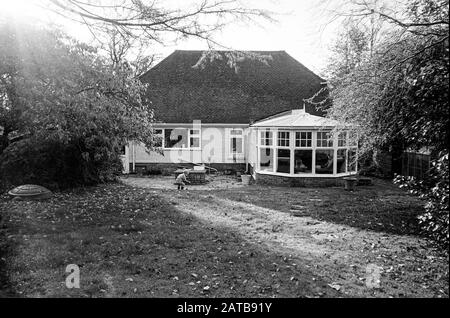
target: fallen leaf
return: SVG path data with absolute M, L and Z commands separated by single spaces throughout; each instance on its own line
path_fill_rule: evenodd
M 333 284 L 328 284 L 328 286 L 338 291 L 341 289 L 341 286 L 335 283 L 331 283 Z

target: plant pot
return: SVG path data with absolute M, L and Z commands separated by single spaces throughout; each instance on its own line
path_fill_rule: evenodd
M 355 188 L 358 180 L 355 178 L 344 178 L 344 189 L 348 191 L 355 191 Z
M 245 174 L 241 175 L 241 178 L 242 184 L 247 185 L 249 185 L 252 177 L 251 175 L 243 175 Z

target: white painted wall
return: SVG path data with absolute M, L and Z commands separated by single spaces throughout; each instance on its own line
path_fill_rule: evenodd
M 201 145 L 200 149 L 164 149 L 162 154 L 155 152 L 147 152 L 143 144 L 139 144 L 130 142 L 129 147 L 129 162 L 138 164 L 141 163 L 181 163 L 185 162 L 202 163 L 246 163 L 247 141 L 246 135 L 249 129 L 248 127 L 236 126 L 231 125 L 222 127 L 201 126 Z M 243 147 L 243 155 L 232 155 L 230 145 L 230 129 L 242 129 Z M 173 128 L 173 126 L 160 126 L 154 128 Z M 192 127 L 192 125 L 184 127 Z
M 247 150 L 247 160 L 248 164 L 252 165 L 254 169 L 255 170 L 256 170 L 257 156 L 257 129 L 253 128 L 249 128 L 247 136 L 248 140 L 247 145 L 248 145 Z

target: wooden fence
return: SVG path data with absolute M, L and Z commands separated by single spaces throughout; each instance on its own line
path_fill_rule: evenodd
M 430 167 L 430 155 L 428 154 L 413 152 L 404 152 L 402 155 L 402 175 L 407 176 L 412 176 L 421 179 L 425 178 L 428 175 Z

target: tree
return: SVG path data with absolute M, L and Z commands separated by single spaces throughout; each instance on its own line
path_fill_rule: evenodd
M 106 1 L 102 0 L 81 1 L 77 0 L 42 0 L 42 6 L 68 19 L 87 25 L 93 33 L 104 32 L 105 28 L 114 28 L 121 34 L 129 38 L 144 38 L 164 44 L 169 41 L 187 37 L 196 37 L 208 41 L 211 45 L 218 44 L 213 37 L 214 33 L 231 23 L 238 21 L 253 21 L 257 19 L 272 20 L 271 13 L 264 10 L 249 8 L 244 5 L 238 0 L 209 0 L 178 2 L 174 4 L 167 1 L 119 0 Z
M 433 1 L 425 0 L 411 1 L 399 17 L 372 5 L 377 2 L 369 3 L 364 1 L 357 5 L 358 10 L 352 11 L 348 15 L 360 17 L 360 24 L 365 18 L 376 16 L 390 26 L 375 45 L 372 53 L 339 78 L 330 95 L 334 103 L 328 111 L 328 116 L 338 120 L 346 127 L 352 127 L 360 138 L 361 152 L 366 153 L 395 146 L 403 150 L 407 148 L 418 149 L 425 147 L 430 149 L 435 160 L 428 180 L 419 183 L 409 178 L 399 178 L 397 181 L 428 200 L 427 207 L 428 217 L 422 216 L 421 221 L 430 235 L 448 247 L 448 165 L 442 163 L 448 162 L 449 124 L 448 91 L 449 81 L 449 39 L 448 0 Z M 436 232 L 430 233 L 431 229 Z
M 366 60 L 372 56 L 377 35 L 381 27 L 379 22 L 372 21 L 368 26 L 351 18 L 346 18 L 342 24 L 342 28 L 332 46 L 331 49 L 332 54 L 326 68 L 326 74 L 328 79 L 329 85 L 333 86 L 337 85 L 340 80 L 358 67 Z
M 5 148 L 0 158 L 0 173 L 3 179 L 15 183 L 38 181 L 42 184 L 46 182 L 55 186 L 72 186 L 78 184 L 90 184 L 113 179 L 120 171 L 121 167 L 119 157 L 120 148 L 128 140 L 133 139 L 144 143 L 151 150 L 153 146 L 153 137 L 152 130 L 153 114 L 147 102 L 143 99 L 145 87 L 135 76 L 133 69 L 123 61 L 112 63 L 106 58 L 98 55 L 95 49 L 68 37 L 58 30 L 49 30 L 43 27 L 20 25 L 13 25 L 5 21 L 0 24 L 0 74 L 1 110 L 0 125 L 4 127 L 7 136 L 4 140 Z M 23 137 L 20 141 L 12 142 L 10 136 L 14 134 Z

